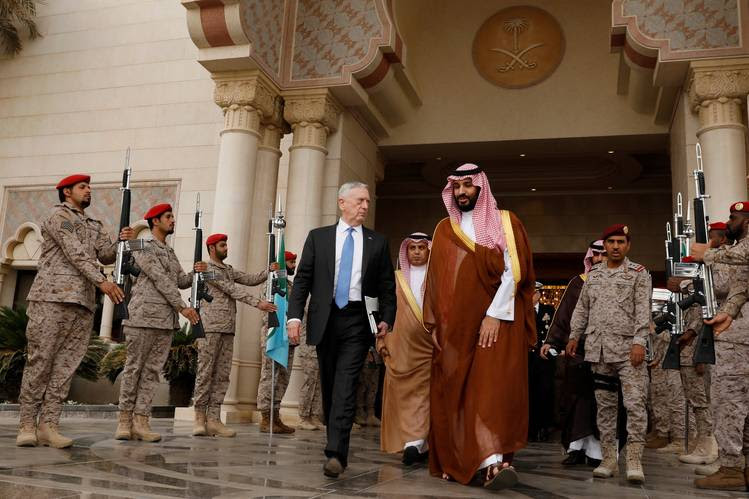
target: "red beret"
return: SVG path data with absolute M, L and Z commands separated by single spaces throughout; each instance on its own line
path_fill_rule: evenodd
M 294 253 L 290 251 L 285 251 L 285 261 L 297 260 L 297 255 Z
M 730 208 L 730 212 L 736 212 L 749 213 L 749 201 L 744 201 L 740 202 L 737 202 L 731 205 Z
M 56 189 L 60 189 L 73 186 L 78 183 L 83 182 L 90 182 L 90 176 L 83 174 L 75 174 L 64 178 L 57 183 Z
M 206 245 L 213 245 L 221 241 L 227 241 L 228 237 L 226 234 L 218 233 L 209 236 L 206 240 Z
M 709 230 L 727 230 L 727 224 L 724 222 L 714 222 L 709 225 Z
M 608 238 L 612 236 L 619 235 L 626 236 L 628 240 L 630 236 L 629 233 L 630 232 L 628 226 L 623 224 L 615 224 L 605 229 L 601 237 L 601 239 L 605 241 Z
M 144 216 L 144 220 L 149 220 L 153 218 L 158 218 L 164 213 L 168 211 L 173 211 L 171 205 L 167 203 L 161 203 L 163 204 L 158 204 L 149 209 Z

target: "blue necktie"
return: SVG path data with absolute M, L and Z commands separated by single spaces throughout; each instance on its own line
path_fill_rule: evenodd
M 350 227 L 346 230 L 347 235 L 344 241 L 339 268 L 339 272 L 335 295 L 335 302 L 339 309 L 343 308 L 348 304 L 353 262 L 354 246 L 354 242 L 352 234 L 354 229 Z

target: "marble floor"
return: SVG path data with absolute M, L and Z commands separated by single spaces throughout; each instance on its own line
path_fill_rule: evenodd
M 321 473 L 323 440 L 322 432 L 300 431 L 291 436 L 275 436 L 269 448 L 267 435 L 259 434 L 257 425 L 236 425 L 237 439 L 192 438 L 190 423 L 156 419 L 153 426 L 164 435 L 163 441 L 155 444 L 116 441 L 111 438 L 115 425 L 112 420 L 64 419 L 61 428 L 65 434 L 75 438 L 75 446 L 68 450 L 15 447 L 16 420 L 0 418 L 0 499 L 19 498 L 23 499 L 135 497 L 142 498 L 186 497 L 193 498 L 212 497 L 233 498 L 256 497 L 378 497 L 394 498 L 480 497 L 493 496 L 547 498 L 598 497 L 686 498 L 691 497 L 749 497 L 739 492 L 698 491 L 691 486 L 693 467 L 679 464 L 675 458 L 647 452 L 644 461 L 647 482 L 645 486 L 629 486 L 622 477 L 606 480 L 592 479 L 590 468 L 564 469 L 559 463 L 561 456 L 558 444 L 537 443 L 518 453 L 515 464 L 522 480 L 514 490 L 491 494 L 479 487 L 468 487 L 431 478 L 424 466 L 403 467 L 397 457 L 378 452 L 378 432 L 366 429 L 353 433 L 349 469 L 336 480 L 326 479 Z

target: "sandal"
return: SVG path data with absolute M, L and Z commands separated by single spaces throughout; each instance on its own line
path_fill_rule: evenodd
M 518 483 L 518 476 L 514 468 L 507 463 L 503 463 L 501 467 L 495 464 L 488 467 L 487 468 L 486 478 L 483 485 L 485 489 L 494 490 L 501 490 L 513 487 Z

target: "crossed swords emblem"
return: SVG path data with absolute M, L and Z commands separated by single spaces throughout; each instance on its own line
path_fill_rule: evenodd
M 488 50 L 501 53 L 511 58 L 508 62 L 498 67 L 497 70 L 502 73 L 516 69 L 535 69 L 538 63 L 530 61 L 524 57 L 527 53 L 536 48 L 543 46 L 545 43 L 536 43 L 520 50 L 518 44 L 518 34 L 529 26 L 526 18 L 513 18 L 504 21 L 503 26 L 504 31 L 513 32 L 513 48 L 511 51 L 503 48 L 493 48 Z

